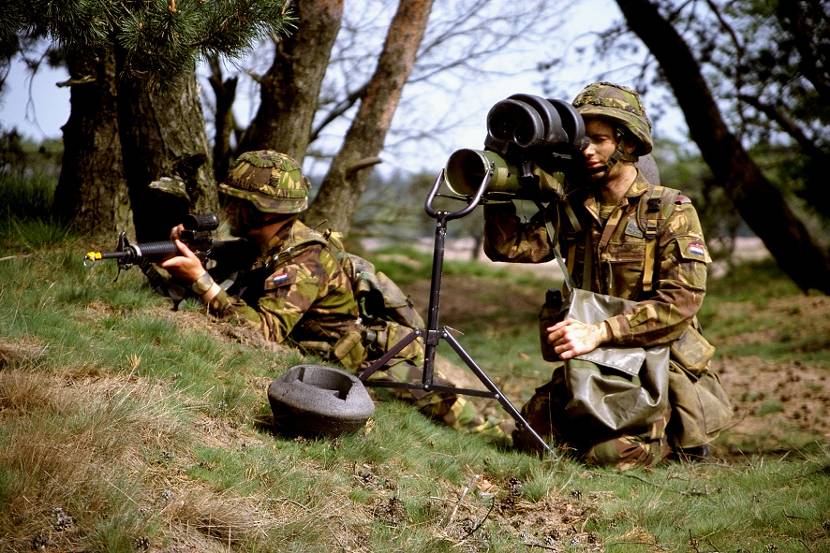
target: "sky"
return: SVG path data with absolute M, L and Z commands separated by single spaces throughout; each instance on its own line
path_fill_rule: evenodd
M 486 81 L 450 94 L 437 87 L 429 88 L 409 86 L 404 89 L 404 96 L 396 117 L 396 122 L 409 118 L 417 122 L 419 115 L 407 112 L 409 106 L 428 106 L 432 110 L 452 114 L 457 124 L 429 142 L 403 143 L 384 151 L 380 157 L 385 161 L 380 167 L 419 171 L 439 170 L 451 152 L 461 148 L 481 148 L 486 134 L 486 115 L 492 105 L 514 93 L 521 92 L 542 95 L 541 85 L 542 75 L 535 70 L 507 76 L 492 76 Z M 0 102 L 0 125 L 6 129 L 15 127 L 24 135 L 37 141 L 46 138 L 61 138 L 60 128 L 67 120 L 69 113 L 69 88 L 56 85 L 69 77 L 64 69 L 44 69 L 31 79 L 22 62 L 18 60 L 12 64 Z M 621 17 L 613 0 L 583 0 L 576 3 L 566 26 L 561 33 L 523 53 L 522 60 L 528 68 L 536 62 L 559 54 L 567 46 L 572 50 L 581 45 L 590 45 L 591 33 L 602 30 Z M 556 73 L 557 84 L 569 101 L 585 85 L 610 68 L 588 67 L 573 63 Z M 686 130 L 680 116 L 670 113 L 655 125 L 655 133 L 671 136 L 683 136 Z M 235 109 L 238 119 L 248 121 L 256 107 L 240 92 Z M 486 63 L 509 70 L 518 65 L 510 57 L 497 57 Z M 619 70 L 610 77 L 624 84 L 635 75 Z M 307 170 L 322 170 L 311 160 L 307 160 Z

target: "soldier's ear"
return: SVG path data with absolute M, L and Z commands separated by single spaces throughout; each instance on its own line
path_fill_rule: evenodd
M 626 155 L 634 155 L 634 153 L 637 149 L 638 143 L 632 134 L 623 127 L 615 127 L 615 139 L 617 140 L 618 146 Z

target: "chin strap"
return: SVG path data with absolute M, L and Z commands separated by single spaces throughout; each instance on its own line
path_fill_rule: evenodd
M 610 157 L 608 161 L 605 165 L 606 170 L 610 171 L 612 167 L 621 161 L 635 163 L 638 161 L 639 156 L 632 153 L 627 153 L 623 150 L 626 143 L 626 134 L 621 129 L 617 128 L 615 134 L 617 141 L 617 147 Z
M 604 172 L 608 173 L 619 161 L 635 163 L 639 160 L 637 155 L 625 153 L 619 146 L 611 155 L 606 163 L 598 167 L 594 168 L 590 173 L 593 174 Z

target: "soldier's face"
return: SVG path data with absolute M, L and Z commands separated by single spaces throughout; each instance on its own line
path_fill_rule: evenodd
M 587 170 L 594 182 L 606 179 L 610 176 L 609 160 L 617 148 L 618 144 L 614 131 L 614 126 L 602 119 L 593 118 L 586 121 L 586 135 L 589 140 L 588 146 L 582 151 Z
M 234 199 L 230 199 L 225 206 L 225 210 L 229 225 L 231 234 L 238 237 L 245 237 L 248 231 L 251 227 L 251 210 L 245 201 Z

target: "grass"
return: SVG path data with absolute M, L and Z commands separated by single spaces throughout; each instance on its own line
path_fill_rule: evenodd
M 765 260 L 739 265 L 725 277 L 712 282 L 699 317 L 708 336 L 719 345 L 720 352 L 725 355 L 745 356 L 754 355 L 777 361 L 792 359 L 794 355 L 802 361 L 830 367 L 830 323 L 815 318 L 811 304 L 823 296 L 804 295 L 782 272 L 772 260 Z
M 817 551 L 830 549 L 830 458 L 826 443 L 812 434 L 798 444 L 778 442 L 778 456 L 752 449 L 752 437 L 723 437 L 718 447 L 735 452 L 728 463 L 674 464 L 623 473 L 586 467 L 571 461 L 522 455 L 480 436 L 462 434 L 430 422 L 403 402 L 381 401 L 370 424 L 358 433 L 327 440 L 288 438 L 271 431 L 265 389 L 272 378 L 306 358 L 291 350 L 263 350 L 228 338 L 192 304 L 173 314 L 166 301 L 150 292 L 137 270 L 116 276 L 113 266 L 81 267 L 86 244 L 57 231 L 51 239 L 37 242 L 21 222 L 0 234 L 7 259 L 0 261 L 0 342 L 31 353 L 0 365 L 0 551 L 159 551 L 174 550 L 270 552 L 387 551 L 453 552 L 458 551 Z M 535 306 L 549 282 L 469 263 L 448 262 L 444 274 L 451 288 L 461 286 L 462 293 L 444 299 L 444 321 L 466 332 L 458 339 L 518 404 L 546 379 L 550 368 L 538 359 Z M 794 289 L 772 269 L 750 268 L 749 276 L 713 283 L 705 318 L 706 327 L 725 341 L 757 330 L 767 308 Z M 373 260 L 393 278 L 424 289 L 431 257 L 407 251 L 405 264 L 387 252 Z M 775 397 L 756 398 L 763 418 L 779 415 L 784 405 Z M 817 364 L 826 356 L 820 338 L 803 331 L 789 344 L 815 342 Z M 752 353 L 774 363 L 782 354 L 773 347 L 755 347 Z M 730 315 L 724 308 L 747 308 L 742 317 Z M 755 325 L 741 320 L 752 315 Z

